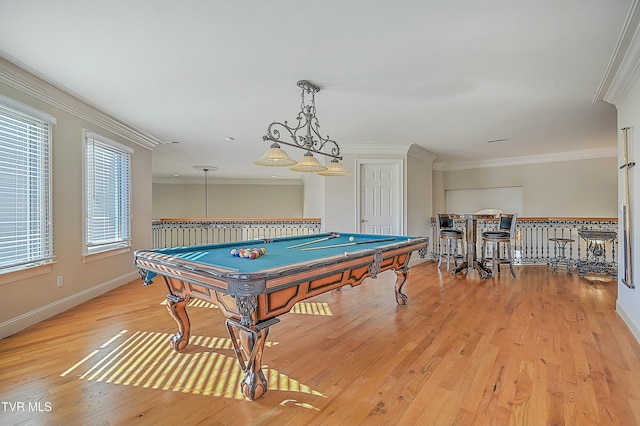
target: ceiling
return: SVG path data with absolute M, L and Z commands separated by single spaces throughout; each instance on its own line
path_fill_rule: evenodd
M 304 78 L 322 87 L 315 100 L 322 133 L 337 141 L 344 152 L 375 152 L 415 144 L 436 155 L 441 167 L 503 159 L 615 149 L 617 137 L 615 106 L 594 100 L 609 66 L 633 0 L 446 0 L 332 0 L 314 1 L 114 0 L 104 1 L 38 0 L 0 0 L 0 54 L 163 142 L 153 149 L 153 179 L 190 179 L 203 175 L 194 165 L 212 165 L 220 168 L 210 178 L 247 179 L 299 179 L 300 174 L 281 168 L 260 167 L 252 164 L 269 146 L 261 139 L 271 121 L 294 121 L 300 107 L 301 91 L 296 82 Z M 288 149 L 290 156 L 299 159 L 302 150 Z

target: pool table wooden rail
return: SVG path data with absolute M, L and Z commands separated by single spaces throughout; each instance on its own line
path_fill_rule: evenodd
M 346 285 L 358 286 L 368 277 L 375 278 L 381 271 L 394 270 L 397 276 L 394 290 L 397 303 L 403 305 L 407 303 L 407 297 L 401 291 L 407 277 L 409 260 L 413 251 L 425 249 L 428 243 L 428 238 L 417 238 L 369 249 L 365 249 L 275 268 L 267 269 L 253 273 L 243 273 L 218 267 L 213 267 L 151 251 L 136 251 L 134 264 L 139 268 L 142 279 L 148 284 L 151 276 L 163 277 L 169 291 L 167 298 L 167 310 L 178 326 L 178 330 L 170 340 L 171 347 L 179 351 L 186 347 L 190 334 L 190 321 L 185 307 L 192 297 L 213 303 L 219 307 L 227 319 L 227 328 L 234 347 L 238 361 L 245 376 L 241 384 L 242 392 L 249 400 L 259 398 L 267 390 L 267 382 L 261 370 L 263 349 L 270 326 L 279 322 L 278 316 L 290 311 L 296 303 Z
M 260 321 L 288 312 L 299 301 L 345 285 L 357 286 L 367 277 L 375 278 L 377 273 L 391 269 L 401 270 L 409 259 L 411 252 L 424 247 L 427 243 L 417 238 L 410 245 L 386 250 L 382 248 L 361 250 L 341 255 L 291 265 L 285 268 L 275 268 L 254 273 L 239 273 L 217 267 L 213 269 L 194 262 L 150 251 L 137 251 L 135 263 L 147 285 L 150 281 L 149 273 L 163 277 L 171 293 L 175 295 L 194 297 L 220 304 L 230 314 L 244 325 L 255 324 Z M 261 296 L 257 316 L 244 316 L 225 295 L 231 298 Z M 396 289 L 396 298 L 399 304 L 406 304 L 406 299 L 399 285 Z

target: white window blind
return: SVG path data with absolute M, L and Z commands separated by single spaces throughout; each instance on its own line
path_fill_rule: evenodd
M 86 214 L 85 223 L 85 254 L 91 254 L 101 252 L 131 245 L 131 155 L 133 150 L 125 146 L 86 131 L 85 186 L 86 190 L 85 199 Z
M 55 120 L 43 113 L 39 114 L 27 106 L 15 108 L 19 103 L 13 101 L 9 107 L 5 98 L 0 98 L 0 273 L 23 269 L 48 263 L 53 260 L 53 250 L 51 176 L 51 127 Z

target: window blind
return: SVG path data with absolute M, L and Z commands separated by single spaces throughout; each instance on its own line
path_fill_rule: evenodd
M 124 146 L 104 139 L 99 139 L 86 135 L 86 170 L 85 185 L 86 190 L 85 253 L 90 254 L 127 246 L 131 245 L 131 222 L 130 218 L 131 192 L 131 150 Z
M 0 103 L 0 273 L 21 269 L 50 262 L 53 258 L 52 207 L 51 190 L 51 123 L 45 119 Z

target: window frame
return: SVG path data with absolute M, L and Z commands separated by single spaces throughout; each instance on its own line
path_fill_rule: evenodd
M 132 244 L 132 165 L 134 149 L 91 131 L 84 129 L 83 134 L 83 254 L 85 258 L 110 252 L 117 254 L 124 249 L 128 251 Z M 90 241 L 90 230 L 91 226 L 90 211 L 91 205 L 90 187 L 93 180 L 89 173 L 94 173 L 93 162 L 89 161 L 90 144 L 94 144 L 91 152 L 95 152 L 96 145 L 99 149 L 123 156 L 119 160 L 126 159 L 126 176 L 120 176 L 128 179 L 127 182 L 119 182 L 119 187 L 116 194 L 118 207 L 123 209 L 120 216 L 115 219 L 119 224 L 114 226 L 121 229 L 117 231 L 119 238 L 108 242 Z M 115 182 L 117 176 L 111 176 Z M 122 201 L 126 201 L 126 205 L 122 206 Z
M 5 192 L 10 196 L 18 194 L 19 190 L 17 179 L 22 176 L 31 182 L 36 182 L 36 189 L 29 193 L 27 197 L 28 211 L 39 211 L 36 215 L 40 237 L 33 238 L 30 226 L 23 240 L 23 245 L 13 245 L 16 252 L 21 250 L 26 252 L 21 259 L 0 266 L 0 275 L 8 274 L 40 267 L 54 263 L 53 196 L 53 170 L 52 166 L 53 148 L 53 126 L 58 123 L 56 118 L 44 112 L 0 94 L 0 105 L 3 115 L 3 121 L 10 127 L 11 118 L 25 127 L 46 129 L 36 131 L 34 137 L 32 131 L 26 146 L 31 155 L 36 157 L 29 160 L 28 164 L 36 166 L 22 168 L 27 172 L 22 175 L 14 174 L 7 177 L 16 176 L 16 182 L 15 186 L 7 185 L 12 191 Z M 9 143 L 6 148 L 11 150 L 10 139 L 13 135 L 17 149 L 18 136 L 8 131 Z M 43 144 L 35 152 L 31 147 L 36 144 Z M 16 231 L 13 236 L 15 244 L 19 244 Z M 32 201 L 31 193 L 36 195 L 36 201 Z M 31 220 L 24 218 L 23 223 L 27 224 Z M 27 148 L 20 153 L 26 155 Z M 20 121 L 20 116 L 24 116 L 24 121 Z

